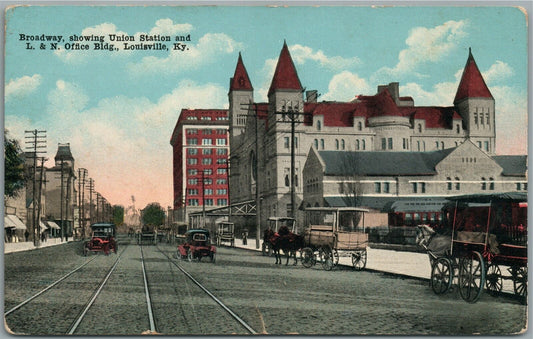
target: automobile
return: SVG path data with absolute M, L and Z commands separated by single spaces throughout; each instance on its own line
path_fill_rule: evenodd
M 110 223 L 96 223 L 91 225 L 91 239 L 85 242 L 83 250 L 84 255 L 87 256 L 89 252 L 103 252 L 107 255 L 112 251 L 117 254 L 117 244 L 115 238 L 115 232 L 116 228 L 114 224 Z
M 185 243 L 177 245 L 177 259 L 186 259 L 189 261 L 197 260 L 200 261 L 204 257 L 209 257 L 212 263 L 214 263 L 216 259 L 216 247 L 211 243 L 211 239 L 209 231 L 205 229 L 190 229 L 185 234 Z

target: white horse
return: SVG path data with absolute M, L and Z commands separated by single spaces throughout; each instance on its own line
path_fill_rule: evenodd
M 416 239 L 416 243 L 420 246 L 426 250 L 430 258 L 430 262 L 433 263 L 433 261 L 440 257 L 444 257 L 450 255 L 451 245 L 451 236 L 441 235 L 437 234 L 430 226 L 426 225 L 418 225 L 417 228 Z

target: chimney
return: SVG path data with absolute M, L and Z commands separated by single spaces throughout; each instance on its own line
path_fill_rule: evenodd
M 317 101 L 318 95 L 317 90 L 308 90 L 310 91 L 306 91 L 306 102 L 311 103 L 316 103 Z

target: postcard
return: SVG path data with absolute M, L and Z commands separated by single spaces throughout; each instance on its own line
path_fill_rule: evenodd
M 5 6 L 4 79 L 4 321 L 6 333 L 17 335 L 304 335 L 514 335 L 528 331 L 527 163 L 528 145 L 529 8 L 511 4 L 496 6 L 397 6 L 317 3 L 273 5 L 252 2 L 246 5 L 120 4 L 22 4 Z

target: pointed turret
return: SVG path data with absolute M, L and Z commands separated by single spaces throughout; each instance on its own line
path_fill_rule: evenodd
M 489 98 L 494 99 L 484 80 L 482 75 L 478 68 L 473 56 L 469 47 L 469 54 L 456 95 L 454 100 L 454 104 L 465 98 Z
M 274 91 L 279 89 L 284 90 L 302 90 L 302 86 L 299 79 L 291 56 L 285 41 L 278 60 L 278 61 L 273 78 L 269 91 L 269 95 Z
M 234 75 L 230 80 L 230 91 L 239 90 L 254 90 L 252 85 L 246 69 L 242 60 L 241 54 L 239 51 L 239 55 L 237 64 Z

